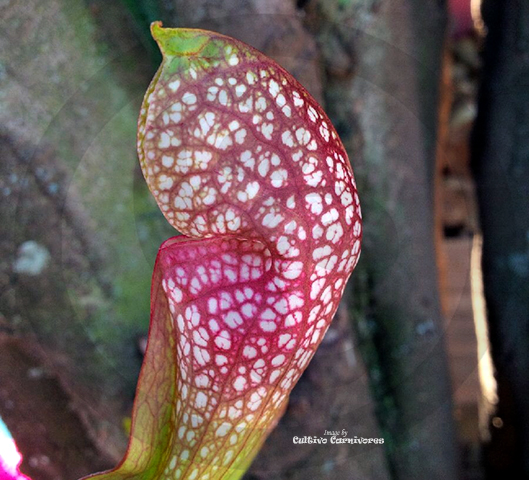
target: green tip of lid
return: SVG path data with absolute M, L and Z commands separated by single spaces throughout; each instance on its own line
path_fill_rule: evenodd
M 156 21 L 151 24 L 151 34 L 158 44 L 163 55 L 166 56 L 187 56 L 196 54 L 202 50 L 212 35 L 203 30 L 196 29 L 174 28 L 163 28 L 161 21 Z

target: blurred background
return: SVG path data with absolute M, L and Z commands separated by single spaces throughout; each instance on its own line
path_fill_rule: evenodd
M 116 465 L 126 448 L 132 403 L 148 330 L 150 277 L 160 242 L 174 234 L 147 191 L 135 153 L 136 121 L 142 97 L 161 59 L 149 33 L 149 23 L 161 19 L 166 26 L 198 27 L 218 31 L 250 43 L 288 69 L 325 108 L 347 148 L 357 178 L 366 226 L 362 256 L 338 313 L 315 358 L 293 392 L 287 412 L 247 474 L 245 480 L 329 479 L 382 480 L 484 480 L 529 478 L 529 2 L 525 0 L 101 0 L 0 0 L 0 419 L 0 479 L 22 478 L 20 470 L 34 480 L 69 480 Z M 384 437 L 384 445 L 293 445 L 292 436 L 322 436 L 325 430 L 344 430 L 352 437 Z

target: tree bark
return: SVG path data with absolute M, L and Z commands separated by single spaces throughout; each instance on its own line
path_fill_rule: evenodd
M 483 77 L 479 95 L 478 115 L 473 134 L 472 164 L 476 180 L 483 238 L 483 255 L 482 260 L 492 356 L 495 365 L 499 400 L 496 415 L 503 422 L 491 426 L 492 438 L 487 450 L 486 460 L 490 478 L 529 478 L 529 339 L 529 116 L 529 94 L 527 88 L 529 80 L 529 5 L 526 1 L 508 0 L 501 2 L 486 0 L 483 4 L 483 16 L 488 32 L 484 49 Z
M 0 265 L 0 329 L 34 356 L 34 365 L 26 367 L 28 377 L 34 368 L 43 370 L 55 381 L 53 392 L 62 392 L 55 403 L 41 404 L 46 398 L 32 395 L 32 381 L 9 382 L 6 377 L 13 369 L 2 370 L 0 413 L 15 435 L 25 459 L 24 468 L 36 479 L 64 479 L 86 474 L 120 460 L 128 439 L 123 423 L 130 410 L 141 359 L 135 343 L 148 327 L 150 279 L 156 248 L 169 234 L 151 228 L 151 217 L 159 211 L 150 201 L 144 183 L 136 185 L 135 129 L 141 96 L 150 79 L 143 72 L 141 48 L 125 41 L 106 51 L 84 2 L 56 0 L 44 2 L 33 1 L 1 3 L 2 35 L 0 40 L 2 96 L 0 112 L 2 161 L 0 165 L 1 218 Z M 62 454 L 50 456 L 36 449 L 17 426 L 17 406 L 25 407 L 28 396 L 34 399 L 35 424 L 43 426 L 48 439 L 61 419 L 74 422 L 63 430 L 78 429 L 79 438 L 87 439 L 88 451 L 75 469 L 61 462 Z M 29 465 L 30 458 L 48 456 L 47 465 Z M 65 437 L 56 439 L 58 450 L 70 448 Z M 74 414 L 63 416 L 65 402 Z M 117 16 L 114 29 L 123 28 Z
M 350 436 L 384 437 L 389 466 L 394 479 L 455 479 L 455 460 L 450 397 L 441 331 L 433 242 L 432 189 L 434 167 L 436 88 L 442 38 L 442 11 L 435 1 L 392 2 L 370 1 L 297 2 L 305 11 L 296 10 L 294 2 L 268 1 L 159 0 L 158 6 L 166 25 L 211 28 L 248 42 L 274 58 L 295 75 L 328 110 L 348 148 L 360 185 L 366 221 L 366 237 L 361 267 L 355 273 L 354 306 L 344 303 L 321 349 L 294 392 L 289 409 L 249 473 L 248 478 L 299 478 L 387 480 L 388 469 L 382 448 L 293 448 L 293 435 L 322 435 L 324 430 L 347 429 Z M 0 327 L 25 343 L 30 337 L 44 353 L 29 369 L 47 366 L 72 402 L 78 421 L 86 428 L 89 447 L 108 454 L 107 462 L 119 458 L 126 444 L 122 423 L 130 405 L 139 364 L 134 341 L 147 330 L 149 287 L 153 258 L 161 241 L 172 235 L 136 173 L 135 123 L 141 97 L 150 79 L 150 65 L 136 65 L 146 52 L 121 25 L 124 20 L 117 8 L 96 0 L 90 2 L 98 29 L 81 1 L 52 0 L 45 5 L 34 0 L 0 6 L 6 34 L 0 46 L 5 61 L 4 96 L 0 119 L 6 129 L 0 141 L 10 154 L 3 167 L 17 174 L 3 178 L 0 191 L 13 202 L 2 204 L 2 217 L 9 218 L 2 246 L 1 280 L 5 283 Z M 364 365 L 354 347 L 357 336 L 365 358 L 383 432 L 376 426 Z M 28 240 L 45 262 L 36 274 L 23 267 Z M 62 470 L 39 471 L 33 478 L 68 478 L 72 471 Z M 310 9 L 315 8 L 324 16 L 314 21 Z M 87 454 L 82 464 L 85 469 L 93 456 Z M 0 414 L 10 416 L 2 402 Z M 317 43 L 307 29 L 316 33 Z
M 445 7 L 436 1 L 350 2 L 320 2 L 312 5 L 314 14 L 308 21 L 316 30 L 324 52 L 327 77 L 326 103 L 331 117 L 351 154 L 358 180 L 365 215 L 363 253 L 353 281 L 357 312 L 356 325 L 377 405 L 377 415 L 385 438 L 389 466 L 393 479 L 454 479 L 458 477 L 458 463 L 452 412 L 451 391 L 443 335 L 443 321 L 440 308 L 435 251 L 433 205 L 438 96 L 446 20 Z

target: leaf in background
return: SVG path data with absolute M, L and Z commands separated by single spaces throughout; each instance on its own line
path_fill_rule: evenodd
M 146 181 L 168 221 L 184 235 L 166 241 L 160 249 L 153 276 L 149 341 L 136 396 L 129 449 L 122 463 L 113 471 L 93 477 L 102 480 L 131 478 L 135 479 L 236 480 L 242 476 L 284 410 L 288 396 L 319 345 L 338 306 L 346 282 L 359 258 L 362 219 L 352 171 L 345 151 L 331 123 L 319 105 L 294 78 L 272 60 L 241 42 L 213 32 L 187 29 L 164 29 L 156 22 L 151 30 L 163 53 L 163 62 L 146 94 L 139 119 L 138 152 Z

